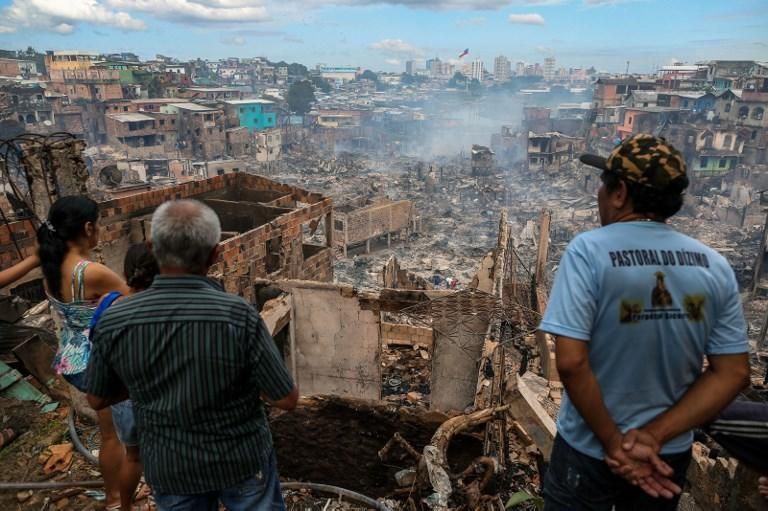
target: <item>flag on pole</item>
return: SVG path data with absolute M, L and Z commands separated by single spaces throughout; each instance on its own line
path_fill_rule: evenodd
M 468 48 L 464 50 L 458 57 L 460 59 L 469 54 L 469 50 Z

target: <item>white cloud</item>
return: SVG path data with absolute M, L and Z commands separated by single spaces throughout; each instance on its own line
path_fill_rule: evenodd
M 106 25 L 125 30 L 142 30 L 146 28 L 142 20 L 132 17 L 128 12 L 111 10 L 97 0 L 69 0 L 65 1 L 57 0 L 15 0 L 2 10 L 0 16 L 0 32 L 4 33 L 15 32 L 24 28 L 50 31 L 65 34 L 73 32 L 77 24 L 84 23 Z
M 509 5 L 516 0 L 302 0 L 307 7 L 317 7 L 327 5 L 343 5 L 358 6 L 381 5 L 399 5 L 411 8 L 419 9 L 438 10 L 496 10 Z
M 380 51 L 386 54 L 398 56 L 420 56 L 424 54 L 423 50 L 420 49 L 401 39 L 384 39 L 370 44 L 369 48 Z
M 521 24 L 540 25 L 544 25 L 545 21 L 543 17 L 539 14 L 533 13 L 528 14 L 509 14 L 509 22 L 513 24 Z
M 139 11 L 172 21 L 197 22 L 230 22 L 234 23 L 267 21 L 269 17 L 266 8 L 260 0 L 106 0 L 110 6 L 130 11 Z
M 247 42 L 246 38 L 241 36 L 233 36 L 229 37 L 226 37 L 221 40 L 224 44 L 236 46 L 244 46 Z
M 389 58 L 390 59 L 385 59 L 385 63 L 390 65 L 397 66 L 401 65 L 401 61 L 399 59 Z

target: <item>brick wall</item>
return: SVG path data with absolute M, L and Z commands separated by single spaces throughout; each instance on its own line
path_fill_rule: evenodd
M 5 269 L 17 263 L 21 260 L 17 251 L 16 246 L 13 241 L 15 239 L 22 252 L 23 257 L 33 255 L 35 250 L 35 243 L 36 231 L 31 221 L 27 220 L 10 222 L 7 227 L 4 223 L 0 225 L 0 270 Z
M 332 201 L 317 193 L 308 192 L 302 189 L 270 180 L 261 176 L 241 173 L 233 173 L 198 181 L 192 181 L 168 188 L 150 191 L 101 203 L 103 228 L 101 234 L 103 262 L 118 271 L 122 263 L 121 256 L 130 243 L 141 241 L 148 229 L 136 224 L 148 223 L 139 217 L 151 214 L 158 205 L 168 200 L 192 197 L 230 187 L 278 192 L 281 196 L 290 195 L 294 201 L 306 203 L 306 207 L 285 213 L 269 223 L 221 242 L 219 260 L 211 269 L 211 275 L 221 279 L 227 291 L 243 295 L 247 300 L 253 300 L 252 280 L 265 277 L 331 281 L 332 277 L 330 250 L 326 250 L 304 261 L 302 251 L 301 226 L 311 220 L 332 213 Z M 270 274 L 267 270 L 267 240 L 282 237 L 280 248 L 280 269 Z
M 125 252 L 132 243 L 142 242 L 149 237 L 150 216 L 156 207 L 168 200 L 190 198 L 230 186 L 278 192 L 281 196 L 290 195 L 294 201 L 304 203 L 305 207 L 287 212 L 264 225 L 221 242 L 219 260 L 211 269 L 211 274 L 222 280 L 227 291 L 243 295 L 246 299 L 253 300 L 253 279 L 263 277 L 331 281 L 333 276 L 330 249 L 321 250 L 305 260 L 303 254 L 302 225 L 331 214 L 332 200 L 321 195 L 288 185 L 275 182 L 261 176 L 239 173 L 233 173 L 198 181 L 191 181 L 172 187 L 148 191 L 113 199 L 100 203 L 101 219 L 100 244 L 94 254 L 96 259 L 122 274 L 122 263 Z M 0 226 L 0 270 L 18 262 L 18 256 L 5 226 Z M 10 224 L 27 256 L 33 252 L 35 234 L 31 223 L 27 221 Z M 267 241 L 281 238 L 279 269 L 271 273 L 267 272 Z
M 222 280 L 226 291 L 241 294 L 248 300 L 252 300 L 253 290 L 249 283 L 257 278 L 319 280 L 328 281 L 332 280 L 331 252 L 330 247 L 304 261 L 303 256 L 302 225 L 314 219 L 332 213 L 332 199 L 324 199 L 307 207 L 286 213 L 266 224 L 235 237 L 223 241 L 220 246 L 221 253 L 218 261 L 211 269 L 211 274 Z M 279 270 L 269 273 L 267 266 L 268 260 L 267 243 L 274 239 L 280 239 L 279 252 Z M 254 177 L 248 174 L 243 177 Z
M 381 335 L 382 343 L 386 344 L 405 345 L 419 345 L 423 347 L 427 347 L 432 346 L 433 340 L 433 331 L 431 328 L 414 326 L 411 325 L 381 322 Z

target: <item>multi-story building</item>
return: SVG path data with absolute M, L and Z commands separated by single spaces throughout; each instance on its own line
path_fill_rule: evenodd
M 707 66 L 678 64 L 662 66 L 657 73 L 658 78 L 657 82 L 662 89 L 667 90 L 695 90 L 704 88 L 707 84 L 707 76 L 708 70 Z
M 471 65 L 471 72 L 470 77 L 474 80 L 483 81 L 484 77 L 484 64 L 482 60 L 476 59 L 478 60 L 473 61 Z
M 61 71 L 86 70 L 92 67 L 95 62 L 99 60 L 99 54 L 96 52 L 82 51 L 47 51 L 45 58 L 45 66 L 49 73 L 52 71 Z
M 210 101 L 240 99 L 242 95 L 241 91 L 237 89 L 224 87 L 188 87 L 185 91 L 180 93 L 180 96 L 186 99 L 197 99 Z
M 54 98 L 47 98 L 45 89 L 38 85 L 19 85 L 0 86 L 0 91 L 6 95 L 8 102 L 7 106 L 11 113 L 10 118 L 14 118 L 28 130 L 37 131 L 51 127 L 55 124 Z
M 521 76 L 525 75 L 526 68 L 526 64 L 523 62 L 518 61 L 515 65 L 515 73 L 517 76 Z
M 282 148 L 282 134 L 280 129 L 276 128 L 272 128 L 261 131 L 255 134 L 254 138 L 255 154 L 257 162 L 273 162 L 280 159 Z
M 242 99 L 240 100 L 229 100 L 224 102 L 227 115 L 228 124 L 232 127 L 236 126 L 245 127 L 250 131 L 255 131 L 277 127 L 277 115 L 274 109 L 275 105 L 272 101 L 261 99 Z
M 503 82 L 509 80 L 511 73 L 511 62 L 507 57 L 503 56 L 498 56 L 494 61 L 494 79 L 498 82 Z
M 711 83 L 714 89 L 718 91 L 723 91 L 729 89 L 742 89 L 752 75 L 756 63 L 752 61 L 726 60 L 717 60 L 704 63 L 708 67 L 707 76 L 707 82 Z
M 406 74 L 411 75 L 413 75 L 415 70 L 415 62 L 412 60 L 408 60 L 405 64 L 405 70 Z
M 287 66 L 281 66 L 276 68 L 275 74 L 276 78 L 276 82 L 279 84 L 284 84 L 288 81 L 289 71 Z
M 123 91 L 118 70 L 92 67 L 73 69 L 49 69 L 51 88 L 57 92 L 67 95 L 71 99 L 81 99 L 89 101 L 103 101 L 123 98 Z
M 328 80 L 344 82 L 354 81 L 360 73 L 360 67 L 344 66 L 320 66 L 319 70 L 321 77 Z
M 18 77 L 27 78 L 38 74 L 36 63 L 32 61 L 4 58 L 0 58 L 0 76 L 11 77 L 15 78 Z
M 546 57 L 544 63 L 543 72 L 543 76 L 546 81 L 552 81 L 555 77 L 555 71 L 556 59 L 553 57 Z
M 109 113 L 105 115 L 107 142 L 117 149 L 127 152 L 129 156 L 138 157 L 144 157 L 154 154 L 163 154 L 174 150 L 176 146 L 177 132 L 177 116 L 170 114 L 156 114 L 148 115 L 143 113 L 135 112 L 133 113 Z
M 220 157 L 226 154 L 225 115 L 221 109 L 209 107 L 194 103 L 173 103 L 161 108 L 161 113 L 174 114 L 176 118 L 176 124 L 178 132 L 178 144 L 179 149 L 207 160 Z

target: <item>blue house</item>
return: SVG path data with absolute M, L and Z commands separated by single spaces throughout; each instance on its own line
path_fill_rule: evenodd
M 239 126 L 248 128 L 251 132 L 276 127 L 277 123 L 277 114 L 274 110 L 274 102 L 262 99 L 241 99 L 239 100 L 230 100 L 225 102 L 227 106 L 227 116 L 231 123 L 237 120 Z

